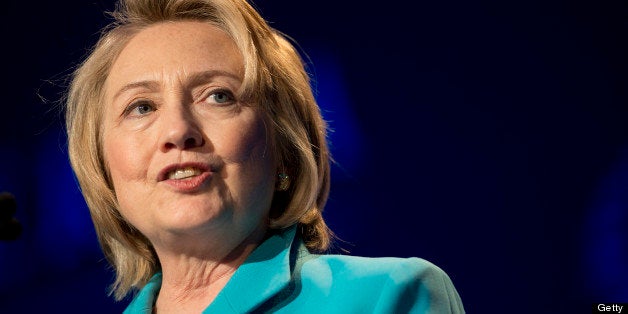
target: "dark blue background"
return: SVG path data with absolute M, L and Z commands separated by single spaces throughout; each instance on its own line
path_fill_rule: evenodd
M 341 240 L 337 246 L 363 256 L 419 256 L 436 263 L 451 276 L 469 313 L 586 313 L 593 302 L 628 302 L 628 213 L 628 131 L 627 127 L 628 5 L 625 1 L 399 1 L 320 1 L 256 0 L 256 6 L 273 26 L 294 38 L 308 55 L 320 104 L 332 130 L 331 147 L 338 164 L 333 166 L 332 193 L 324 215 Z M 106 23 L 103 11 L 114 8 L 111 1 L 11 1 L 4 2 L 0 12 L 3 59 L 0 125 L 0 190 L 12 192 L 18 200 L 18 217 L 25 230 L 19 241 L 0 243 L 0 313 L 60 312 L 69 313 L 118 313 L 126 306 L 105 296 L 113 277 L 99 250 L 88 212 L 68 165 L 59 104 L 65 77 L 97 38 L 98 28 Z

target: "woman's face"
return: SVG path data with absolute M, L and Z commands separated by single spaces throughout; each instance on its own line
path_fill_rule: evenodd
M 276 164 L 262 114 L 255 105 L 241 103 L 236 94 L 242 82 L 243 72 L 243 59 L 233 40 L 220 29 L 204 23 L 187 21 L 157 24 L 141 31 L 129 42 L 113 65 L 105 86 L 105 106 L 103 140 L 105 159 L 109 169 L 122 215 L 153 242 L 174 235 L 215 234 L 226 229 L 231 237 L 246 236 L 265 223 L 274 190 Z

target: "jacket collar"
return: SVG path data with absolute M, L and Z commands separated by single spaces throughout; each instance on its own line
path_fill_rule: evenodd
M 291 276 L 296 255 L 308 254 L 302 245 L 300 240 L 295 239 L 296 225 L 282 230 L 277 231 L 256 248 L 236 271 L 225 286 L 210 305 L 205 309 L 203 313 L 244 313 L 268 305 L 274 296 L 279 296 L 279 292 L 285 289 L 291 281 Z M 151 278 L 125 310 L 124 313 L 138 313 L 149 314 L 153 312 L 154 303 L 162 284 L 162 275 L 159 271 Z M 291 255 L 291 248 L 304 252 L 293 252 Z M 292 247 L 293 240 L 297 243 Z
M 261 306 L 267 301 L 284 289 L 291 281 L 293 265 L 291 265 L 291 248 L 296 232 L 296 225 L 286 229 L 278 231 L 267 239 L 257 248 L 251 254 L 233 275 L 225 286 L 210 305 L 203 313 L 241 313 L 248 312 Z M 295 243 L 297 249 L 301 243 Z

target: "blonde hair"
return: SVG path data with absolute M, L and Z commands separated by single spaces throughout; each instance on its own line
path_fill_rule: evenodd
M 244 57 L 244 75 L 241 96 L 257 104 L 271 124 L 274 146 L 278 153 L 278 162 L 291 178 L 289 190 L 276 192 L 271 207 L 269 229 L 283 229 L 298 224 L 298 231 L 309 250 L 324 251 L 329 247 L 332 235 L 321 215 L 328 197 L 330 181 L 330 160 L 326 136 L 326 124 L 315 101 L 303 60 L 286 36 L 271 28 L 246 0 L 121 0 L 112 15 L 114 21 L 102 31 L 100 38 L 89 55 L 74 72 L 67 96 L 66 117 L 70 161 L 90 211 L 102 250 L 116 271 L 116 278 L 111 290 L 117 300 L 122 299 L 132 290 L 141 288 L 160 267 L 157 257 L 149 241 L 120 215 L 115 193 L 105 163 L 101 136 L 104 84 L 115 60 L 133 36 L 143 29 L 157 23 L 186 20 L 203 21 L 219 27 L 232 37 Z

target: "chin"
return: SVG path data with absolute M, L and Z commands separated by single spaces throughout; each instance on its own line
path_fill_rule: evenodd
M 159 216 L 165 226 L 166 224 L 169 228 L 185 230 L 190 229 L 196 229 L 222 225 L 232 220 L 233 211 L 221 206 L 211 206 L 211 201 L 207 200 L 202 201 L 198 200 L 194 202 L 180 202 L 177 204 L 173 204 L 168 210 L 160 211 Z

